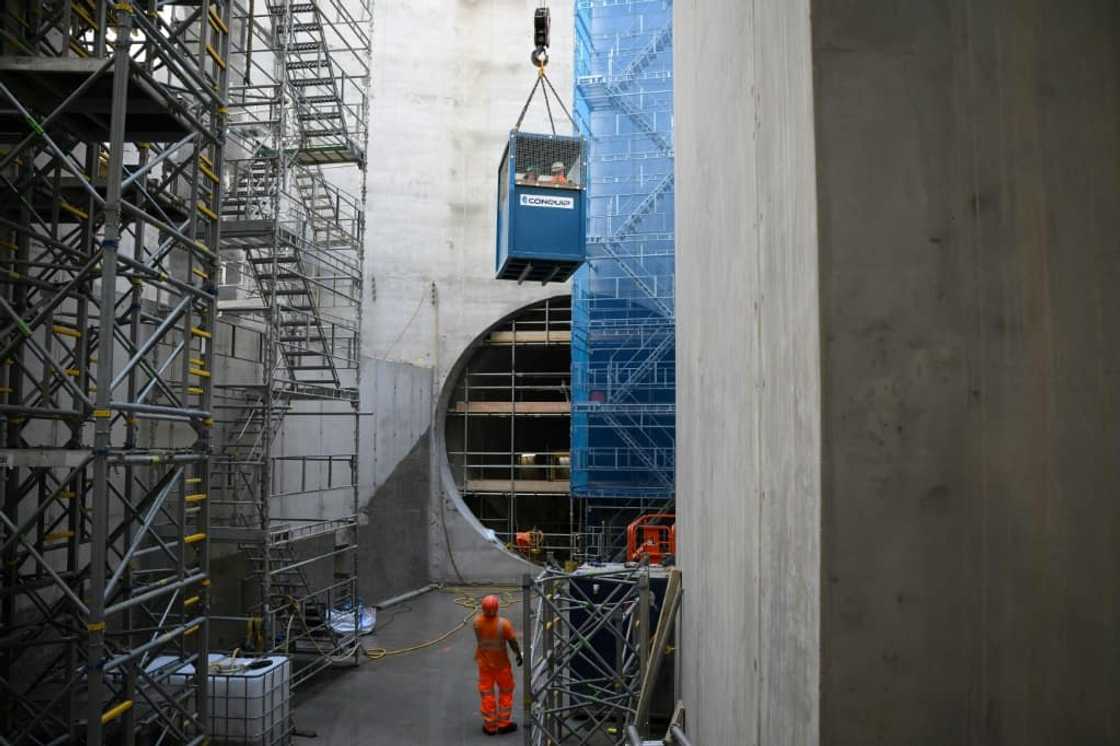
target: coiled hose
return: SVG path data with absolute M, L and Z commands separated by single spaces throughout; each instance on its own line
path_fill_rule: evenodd
M 454 594 L 454 604 L 469 610 L 460 622 L 446 632 L 434 639 L 399 649 L 369 648 L 364 651 L 369 660 L 377 661 L 386 658 L 420 651 L 437 645 L 450 638 L 470 624 L 480 609 L 481 599 L 471 593 L 493 593 L 499 596 L 503 608 L 513 607 L 521 602 L 509 588 L 488 588 L 456 586 L 441 587 L 437 590 L 444 593 Z

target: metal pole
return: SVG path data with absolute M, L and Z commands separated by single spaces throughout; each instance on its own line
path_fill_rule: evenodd
M 638 617 L 636 621 L 638 628 L 639 662 L 639 681 L 646 681 L 649 664 L 650 627 L 650 587 L 649 568 L 647 564 L 641 571 L 638 582 L 639 598 Z M 648 724 L 638 720 L 637 726 L 644 736 L 648 732 Z
M 532 638 L 532 580 L 529 574 L 525 573 L 522 577 L 522 602 L 523 656 L 524 660 L 522 668 L 523 738 L 523 746 L 530 746 L 533 727 L 532 712 L 532 673 L 535 661 L 535 651 L 542 655 L 547 655 L 547 651 L 535 647 L 536 642 Z M 542 593 L 546 587 L 542 585 Z
M 508 530 L 511 540 L 516 544 L 516 534 L 517 526 L 515 513 L 516 506 L 517 455 L 515 434 L 516 430 L 517 395 L 516 388 L 516 358 L 517 336 L 517 323 L 516 318 L 512 323 L 512 331 L 510 349 L 510 399 L 511 403 L 510 420 L 510 478 L 511 482 L 510 487 L 508 523 Z
M 130 74 L 130 56 L 131 8 L 115 14 L 114 71 L 110 123 L 109 166 L 106 178 L 106 201 L 102 247 L 102 270 L 99 326 L 101 343 L 98 352 L 98 382 L 94 415 L 94 445 L 90 582 L 88 587 L 89 609 L 86 626 L 89 637 L 87 653 L 87 745 L 98 746 L 103 742 L 102 710 L 105 698 L 104 675 L 101 666 L 105 642 L 106 620 L 104 614 L 109 511 L 108 454 L 111 444 L 112 421 L 110 407 L 114 366 L 114 337 L 117 270 L 117 256 L 121 234 L 121 192 L 128 85 Z
M 670 726 L 669 733 L 672 739 L 672 743 L 676 746 L 692 746 L 692 744 L 680 726 L 674 724 Z

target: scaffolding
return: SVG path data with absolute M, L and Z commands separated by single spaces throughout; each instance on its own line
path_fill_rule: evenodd
M 671 509 L 674 494 L 675 454 L 675 361 L 673 178 L 672 0 L 578 0 L 576 15 L 576 72 L 575 117 L 589 141 L 589 196 L 588 264 L 573 279 L 572 368 L 572 492 L 583 501 L 585 524 L 603 532 L 605 542 L 614 553 L 622 544 L 625 525 L 638 513 Z
M 672 698 L 672 678 L 660 652 L 667 647 L 679 596 L 679 574 L 646 565 L 614 565 L 598 567 L 586 566 L 570 574 L 547 568 L 536 579 L 523 579 L 523 624 L 529 639 L 527 659 L 522 673 L 526 704 L 526 744 L 618 744 L 625 724 L 636 723 L 644 731 L 648 730 L 654 692 L 659 699 Z
M 229 113 L 230 149 L 226 163 L 227 196 L 223 203 L 218 312 L 229 333 L 220 350 L 227 359 L 226 374 L 216 387 L 219 453 L 213 469 L 213 538 L 245 555 L 252 585 L 239 614 L 217 618 L 230 635 L 245 634 L 242 644 L 262 655 L 280 653 L 293 656 L 293 688 L 335 661 L 358 660 L 357 632 L 361 610 L 357 592 L 358 469 L 360 337 L 371 4 L 346 0 L 265 0 L 234 5 Z M 313 419 L 329 424 L 308 438 Z
M 121 3 L 75 0 L 56 4 L 6 2 L 0 25 L 0 328 L 0 416 L 4 432 L 0 489 L 0 732 L 5 743 L 203 742 L 208 709 L 206 669 L 173 687 L 170 674 L 208 655 L 209 482 L 215 297 L 223 183 L 231 9 L 226 0 Z
M 579 518 L 569 490 L 570 353 L 571 321 L 570 298 L 552 298 L 530 307 L 511 320 L 489 331 L 471 356 L 450 398 L 446 434 L 450 467 L 461 494 L 480 522 L 511 548 L 517 549 L 516 534 L 534 529 L 542 532 L 546 541 L 532 557 L 542 560 L 550 553 L 567 559 L 573 551 L 573 526 Z M 552 503 L 548 509 L 542 509 L 542 502 Z

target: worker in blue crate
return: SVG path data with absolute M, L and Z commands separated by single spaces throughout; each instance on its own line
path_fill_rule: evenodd
M 568 180 L 566 176 L 565 167 L 563 162 L 557 161 L 552 164 L 551 171 L 551 186 L 568 186 Z
M 478 667 L 478 682 L 481 701 L 481 713 L 484 719 L 483 730 L 487 735 L 511 733 L 517 730 L 517 725 L 512 720 L 514 682 L 512 669 L 506 650 L 507 646 L 513 650 L 519 668 L 523 662 L 522 654 L 512 623 L 507 619 L 498 615 L 500 603 L 496 595 L 487 595 L 481 602 L 482 613 L 476 615 L 473 624 L 477 643 L 475 657 Z M 496 702 L 494 695 L 495 684 L 500 692 Z

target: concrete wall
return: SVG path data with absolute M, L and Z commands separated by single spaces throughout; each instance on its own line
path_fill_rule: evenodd
M 482 330 L 519 307 L 561 292 L 557 287 L 494 281 L 497 168 L 506 141 L 536 77 L 529 61 L 535 0 L 475 0 L 452 3 L 425 0 L 411 3 L 377 3 L 375 13 L 374 74 L 368 186 L 367 278 L 377 289 L 365 321 L 365 350 L 375 357 L 437 368 L 437 385 L 464 349 Z M 547 71 L 570 106 L 573 16 L 569 3 L 552 6 L 553 60 Z M 533 131 L 549 131 L 543 103 L 539 95 L 522 129 Z M 437 303 L 432 303 L 432 283 L 436 286 Z
M 437 399 L 454 364 L 477 335 L 516 308 L 565 291 L 564 286 L 519 285 L 493 280 L 497 168 L 505 142 L 534 81 L 535 70 L 528 63 L 535 0 L 464 0 L 456 3 L 427 1 L 375 4 L 373 101 L 369 153 L 366 271 L 367 280 L 362 349 L 367 356 L 433 369 L 431 401 Z M 461 503 L 443 495 L 443 452 L 431 450 L 432 569 L 435 578 L 458 580 L 444 546 L 443 515 L 454 550 L 464 556 L 458 563 L 466 580 L 491 580 L 494 572 L 511 579 L 524 569 L 482 537 L 472 517 L 460 513 Z M 570 2 L 552 5 L 553 52 L 549 76 L 570 105 L 573 13 Z M 539 98 L 522 129 L 548 132 L 543 103 Z
M 824 472 L 822 741 L 829 744 L 1099 744 L 1120 742 L 1120 627 L 1115 623 L 1120 609 L 1120 461 L 1116 459 L 1120 305 L 1115 289 L 1120 272 L 1120 9 L 1115 2 L 1045 0 L 897 3 L 813 2 L 824 351 Z
M 1102 744 L 1120 741 L 1120 631 L 1115 622 L 1120 604 L 1120 463 L 1116 460 L 1120 303 L 1114 290 L 1120 273 L 1120 9 L 1112 2 L 942 0 L 927 3 L 825 2 L 807 2 L 677 2 L 676 9 L 678 192 L 678 470 L 686 593 L 683 679 L 690 731 L 700 743 L 949 744 Z M 813 58 L 812 106 L 806 76 Z
M 677 0 L 674 17 L 677 172 L 677 479 L 680 558 L 685 580 L 682 681 L 690 736 L 699 744 L 807 745 L 817 742 L 819 547 L 819 356 L 809 12 L 808 0 L 761 2 Z
M 429 583 L 427 562 L 428 550 L 430 475 L 430 455 L 431 369 L 367 358 L 363 362 L 361 389 L 363 411 L 360 444 L 359 470 L 361 505 L 359 537 L 359 579 L 361 596 L 370 604 Z

